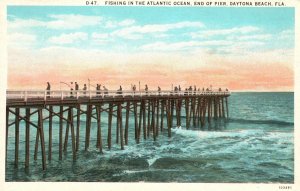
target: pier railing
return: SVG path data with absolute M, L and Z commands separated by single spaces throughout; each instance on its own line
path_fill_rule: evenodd
M 121 91 L 111 91 L 99 90 L 101 91 L 93 90 L 94 91 L 76 90 L 71 91 L 69 90 L 53 90 L 49 91 L 45 90 L 6 90 L 6 99 L 15 99 L 27 101 L 27 99 L 33 99 L 35 98 L 40 99 L 47 100 L 51 98 L 55 98 L 63 100 L 66 98 L 71 98 L 75 99 L 84 98 L 92 98 L 103 97 L 101 98 L 110 97 L 126 97 L 131 96 L 129 97 L 140 96 L 180 96 L 199 95 L 208 96 L 215 95 L 213 96 L 221 95 L 223 96 L 230 95 L 230 91 L 133 91 L 129 90 Z

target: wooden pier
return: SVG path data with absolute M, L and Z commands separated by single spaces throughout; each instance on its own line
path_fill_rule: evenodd
M 116 121 L 115 128 L 116 140 L 116 144 L 120 145 L 120 149 L 124 149 L 124 145 L 128 145 L 128 140 L 134 138 L 137 144 L 143 139 L 150 139 L 156 140 L 161 132 L 167 131 L 168 137 L 172 137 L 171 128 L 176 127 L 180 127 L 182 123 L 181 118 L 185 115 L 185 126 L 188 130 L 191 126 L 196 127 L 203 127 L 206 122 L 211 123 L 211 119 L 228 118 L 229 114 L 228 107 L 228 98 L 231 92 L 225 91 L 148 91 L 109 91 L 105 92 L 101 91 L 29 91 L 7 90 L 6 117 L 6 153 L 8 146 L 8 132 L 10 127 L 14 125 L 15 149 L 15 157 L 14 161 L 16 168 L 19 163 L 19 154 L 20 130 L 25 131 L 25 167 L 28 168 L 30 159 L 30 128 L 36 128 L 35 144 L 34 151 L 34 160 L 37 160 L 38 149 L 41 148 L 42 166 L 44 171 L 46 168 L 47 160 L 52 161 L 53 132 L 58 132 L 59 161 L 63 159 L 63 154 L 67 149 L 69 142 L 69 137 L 71 137 L 70 143 L 72 147 L 72 152 L 73 160 L 76 160 L 76 154 L 80 147 L 80 129 L 84 127 L 85 131 L 84 147 L 86 151 L 90 146 L 91 132 L 91 128 L 97 128 L 96 140 L 96 146 L 101 154 L 106 146 L 110 150 L 112 146 L 113 117 Z M 107 135 L 102 134 L 101 126 L 104 112 L 106 112 L 108 117 Z M 59 126 L 57 131 L 53 131 L 54 126 L 53 121 L 54 116 L 59 118 Z M 47 123 L 48 132 L 48 140 L 45 140 L 44 126 Z M 134 127 L 134 137 L 129 137 L 129 129 Z M 130 115 L 133 115 L 134 125 L 129 126 Z M 92 127 L 92 120 L 96 120 L 97 127 Z M 107 144 L 102 141 L 103 136 L 107 136 Z M 21 121 L 24 121 L 25 127 L 20 126 Z M 37 116 L 37 120 L 32 120 L 33 115 Z M 82 127 L 81 121 L 85 121 L 85 126 Z M 47 141 L 48 148 L 45 147 Z

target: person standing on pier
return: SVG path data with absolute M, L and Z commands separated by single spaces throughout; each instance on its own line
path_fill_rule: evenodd
M 75 82 L 75 86 L 76 98 L 78 95 L 79 86 L 77 82 Z
M 96 87 L 96 92 L 98 98 L 100 96 L 101 84 L 97 84 Z
M 71 82 L 70 89 L 70 97 L 73 98 L 73 89 L 74 91 L 73 86 L 73 82 Z
M 181 89 L 180 85 L 179 84 L 178 90 L 180 93 Z
M 191 85 L 188 90 L 188 92 L 189 90 L 188 95 L 192 94 L 193 89 Z
M 176 87 L 175 85 L 174 91 L 175 95 L 177 95 L 178 89 L 177 85 Z
M 47 82 L 47 89 L 46 87 L 47 94 L 47 98 L 50 98 L 50 93 L 51 87 L 49 82 Z
M 103 85 L 104 93 L 105 94 L 107 95 L 108 93 L 108 89 L 104 86 Z
M 160 96 L 161 93 L 161 89 L 159 85 L 158 87 L 158 93 Z
M 117 94 L 122 94 L 122 88 L 121 84 L 118 90 L 117 89 Z
M 136 87 L 136 85 L 133 85 L 132 89 L 133 91 L 134 96 L 135 95 Z
M 86 92 L 87 88 L 86 84 L 84 84 L 83 91 L 84 96 L 86 96 Z
M 148 94 L 148 87 L 146 83 L 145 88 L 145 92 L 147 96 Z

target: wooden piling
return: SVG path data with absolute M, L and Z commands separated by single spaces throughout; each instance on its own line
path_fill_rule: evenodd
M 77 119 L 76 134 L 76 151 L 80 150 L 79 149 L 80 134 L 80 114 L 81 116 L 80 104 L 78 104 L 77 107 Z
M 135 129 L 135 137 L 136 141 L 138 137 L 138 122 L 137 107 L 137 103 L 138 102 L 134 101 L 134 115 Z
M 161 122 L 160 127 L 161 133 L 163 131 L 164 121 L 164 114 L 165 102 L 163 99 L 161 102 Z
M 107 140 L 108 144 L 108 148 L 111 149 L 111 129 L 112 121 L 113 109 L 113 105 L 111 102 L 109 105 L 108 123 L 108 135 Z
M 102 139 L 101 124 L 101 109 L 102 105 L 100 105 L 96 107 L 97 119 L 97 142 L 96 147 L 99 148 L 100 153 L 103 153 Z
M 145 101 L 142 101 L 143 109 L 142 108 L 143 121 L 142 119 L 143 123 L 143 132 L 144 140 L 148 139 L 147 138 L 146 122 L 146 108 Z
M 30 118 L 30 108 L 26 108 L 26 124 L 25 141 L 25 168 L 28 168 L 29 167 L 30 155 L 30 122 L 29 124 Z
M 148 100 L 148 104 L 147 115 L 148 113 L 147 120 L 147 137 L 151 136 L 150 135 L 151 126 L 150 123 L 151 108 L 150 100 Z
M 160 104 L 158 98 L 156 101 L 155 99 L 156 105 L 156 119 L 155 128 L 156 130 L 155 129 L 156 135 L 157 138 L 159 134 L 159 108 Z
M 208 122 L 211 123 L 211 98 L 208 98 Z
M 137 137 L 136 142 L 139 143 L 140 141 L 140 136 L 142 121 L 142 116 L 143 118 L 142 113 L 143 113 L 142 110 L 143 108 L 141 107 L 143 107 L 141 102 L 140 106 L 139 117 L 138 127 L 137 132 Z
M 173 122 L 174 108 L 174 100 L 173 99 L 169 101 L 171 102 L 170 108 L 171 112 L 170 113 L 170 125 L 171 129 L 173 126 Z
M 155 121 L 155 101 L 150 101 L 152 102 L 151 105 L 151 113 L 152 111 L 151 116 L 151 125 L 153 136 L 153 140 L 156 141 L 156 136 Z
M 44 171 L 46 168 L 46 157 L 45 144 L 44 137 L 43 120 L 43 115 L 42 110 L 40 107 L 38 110 L 38 123 L 39 121 L 38 127 L 39 125 L 38 131 L 40 136 L 40 140 L 42 155 L 42 167 Z
M 125 129 L 125 145 L 128 145 L 128 137 L 129 123 L 129 115 L 130 107 L 130 103 L 128 100 L 126 107 L 126 114 Z
M 186 129 L 189 129 L 190 125 L 190 121 L 189 118 L 190 120 L 189 113 L 189 98 L 186 98 L 185 100 L 185 104 L 186 118 Z
M 119 126 L 120 136 L 121 146 L 121 150 L 124 150 L 124 140 L 123 131 L 122 116 L 122 108 L 121 104 L 118 105 L 119 119 Z
M 53 114 L 52 116 L 53 108 L 52 106 L 49 106 L 49 137 L 48 152 L 48 160 L 51 160 L 52 158 L 52 120 Z
M 68 113 L 66 127 L 65 135 L 64 148 L 64 152 L 68 151 L 67 150 L 68 142 L 69 135 L 69 131 L 71 123 L 70 124 L 71 118 L 71 112 L 72 108 L 70 107 L 69 106 Z
M 72 148 L 73 160 L 76 160 L 76 145 L 75 134 L 74 123 L 73 108 L 71 107 L 69 111 L 69 117 L 70 115 L 69 119 L 71 127 L 71 134 L 72 144 Z
M 86 117 L 86 130 L 85 145 L 85 151 L 87 151 L 89 147 L 90 141 L 90 135 L 91 123 L 92 115 L 91 117 L 92 113 L 92 105 L 88 104 L 87 106 Z
M 60 106 L 60 110 L 59 125 L 59 160 L 62 160 L 62 146 L 63 130 L 63 106 Z
M 227 120 L 229 118 L 229 114 L 228 105 L 228 98 L 226 96 L 225 100 L 226 104 L 226 114 Z
M 37 160 L 38 148 L 39 140 L 40 132 L 39 134 L 39 129 L 36 129 L 36 136 L 35 147 L 34 156 L 34 160 Z M 38 115 L 38 126 L 40 123 L 39 119 L 40 120 Z
M 120 132 L 120 119 L 119 114 L 120 116 L 119 109 L 119 104 L 117 104 L 117 116 L 116 121 L 117 119 L 116 124 L 116 144 L 119 144 L 119 138 L 120 134 L 119 136 Z
M 168 133 L 168 137 L 171 137 L 171 116 L 170 118 L 171 113 L 170 109 L 171 105 L 170 100 L 166 100 L 166 107 L 167 119 Z
M 15 110 L 16 115 L 15 113 L 15 167 L 18 167 L 19 153 L 19 124 L 20 120 L 19 116 L 20 114 L 20 110 L 21 109 L 17 108 Z
M 221 118 L 222 116 L 221 103 L 220 97 L 217 98 L 218 102 L 218 112 L 219 110 L 218 114 L 218 118 Z
M 193 98 L 192 101 L 193 102 L 192 105 L 192 113 L 193 125 L 195 128 L 196 124 L 196 98 Z
M 224 103 L 224 98 L 221 98 L 222 114 L 222 118 L 226 117 L 225 116 L 225 112 Z

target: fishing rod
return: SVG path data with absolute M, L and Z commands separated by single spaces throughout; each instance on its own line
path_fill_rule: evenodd
M 97 87 L 95 86 L 90 83 L 90 79 L 88 77 L 89 86 L 91 86 L 95 88 Z
M 61 82 L 63 81 L 59 82 L 62 83 L 66 85 L 71 88 L 72 88 L 72 86 L 65 82 Z

